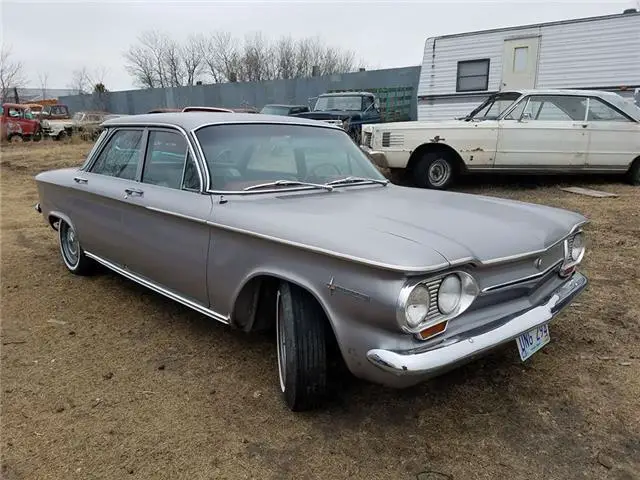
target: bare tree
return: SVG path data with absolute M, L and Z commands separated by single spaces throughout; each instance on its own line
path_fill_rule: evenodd
M 12 91 L 14 91 L 23 86 L 25 81 L 22 62 L 12 59 L 12 51 L 10 47 L 6 45 L 2 45 L 0 52 L 0 91 L 2 102 L 6 101 Z
M 38 72 L 38 77 L 39 83 L 41 90 L 42 98 L 44 101 L 47 97 L 47 93 L 48 77 L 49 76 L 48 72 Z
M 181 48 L 180 55 L 183 67 L 185 78 L 185 83 L 190 86 L 195 84 L 197 78 L 200 74 L 202 70 L 204 62 L 204 52 L 202 46 L 205 38 L 200 35 L 194 35 L 189 37 L 186 43 Z
M 304 38 L 297 41 L 290 37 L 283 37 L 273 43 L 261 33 L 257 32 L 246 35 L 243 43 L 239 42 L 228 32 L 215 32 L 207 37 L 200 34 L 192 35 L 183 44 L 171 39 L 167 34 L 149 30 L 139 36 L 137 44 L 131 46 L 125 54 L 125 68 L 140 86 L 148 88 L 189 85 L 194 85 L 198 76 L 205 75 L 213 82 L 260 81 L 282 78 L 306 77 L 316 73 L 322 75 L 347 72 L 355 70 L 355 56 L 353 52 L 325 45 L 319 37 Z
M 90 93 L 93 89 L 93 82 L 87 68 L 83 66 L 82 68 L 74 70 L 72 73 L 72 77 L 68 87 L 75 91 L 79 95 L 86 94 Z

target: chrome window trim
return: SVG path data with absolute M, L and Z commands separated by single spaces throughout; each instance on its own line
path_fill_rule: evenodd
M 137 125 L 139 126 L 120 128 L 119 126 L 105 129 L 109 133 L 104 138 L 98 149 L 96 148 L 96 144 L 94 144 L 95 151 L 93 148 L 92 151 L 94 156 L 90 159 L 92 160 L 86 162 L 80 170 L 88 173 L 92 173 L 91 169 L 110 141 L 113 136 L 120 130 L 138 130 L 142 131 L 143 139 L 145 134 L 146 126 L 142 125 Z M 102 175 L 97 173 L 96 175 Z
M 146 130 L 156 128 L 164 128 L 176 130 L 183 135 L 187 143 L 188 148 L 192 155 L 196 164 L 200 181 L 200 189 L 199 193 L 208 193 L 204 180 L 201 162 L 196 154 L 191 140 L 186 129 L 178 125 L 158 122 L 136 123 L 128 123 L 123 121 L 122 123 L 115 123 L 105 127 L 106 128 L 113 129 L 114 132 L 120 129 L 139 129 Z M 146 155 L 147 146 L 145 143 L 143 162 Z M 109 138 L 114 134 L 112 133 Z
M 85 250 L 85 255 L 117 273 L 135 282 L 167 297 L 220 322 L 226 324 L 230 324 L 230 317 L 218 313 L 163 287 L 153 282 L 143 278 L 125 269 L 120 267 L 101 257 Z

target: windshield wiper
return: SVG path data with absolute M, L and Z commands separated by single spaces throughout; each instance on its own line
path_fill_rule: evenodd
M 367 178 L 361 177 L 350 176 L 344 178 L 331 181 L 325 184 L 325 185 L 329 186 L 336 185 L 353 183 L 370 182 L 386 186 L 389 182 L 389 180 L 384 180 Z
M 333 187 L 329 184 L 318 184 L 306 182 L 291 180 L 283 180 L 285 179 L 246 187 L 242 191 L 247 191 L 266 188 L 272 187 L 289 186 L 306 186 L 325 189 L 329 191 L 333 191 Z

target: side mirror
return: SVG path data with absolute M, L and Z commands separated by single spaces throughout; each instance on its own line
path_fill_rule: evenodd
M 532 116 L 530 112 L 524 112 L 520 119 L 521 123 L 523 121 L 528 121 L 532 119 Z

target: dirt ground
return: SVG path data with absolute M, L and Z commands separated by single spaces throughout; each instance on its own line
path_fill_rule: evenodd
M 67 273 L 59 256 L 55 233 L 32 208 L 38 199 L 32 175 L 44 169 L 80 164 L 91 145 L 43 143 L 4 147 L 1 162 L 2 308 L 1 387 L 2 413 L 2 480 L 66 479 L 332 479 L 639 479 L 640 475 L 640 190 L 614 179 L 600 179 L 594 187 L 620 194 L 618 198 L 593 198 L 562 192 L 559 185 L 593 186 L 594 179 L 484 179 L 463 183 L 461 190 L 575 209 L 592 219 L 587 231 L 589 242 L 583 268 L 591 281 L 589 289 L 551 327 L 552 342 L 523 365 L 514 345 L 413 389 L 396 391 L 348 378 L 338 398 L 321 411 L 296 415 L 288 411 L 279 397 L 274 339 L 267 335 L 247 335 L 234 331 L 111 273 L 83 279 Z

